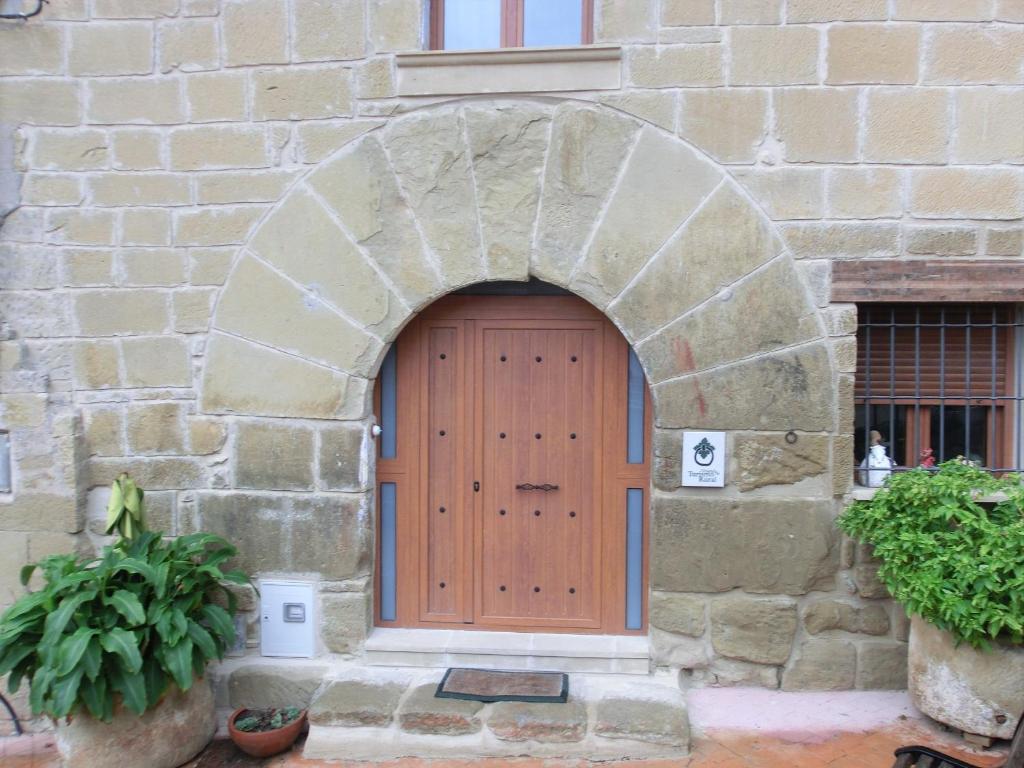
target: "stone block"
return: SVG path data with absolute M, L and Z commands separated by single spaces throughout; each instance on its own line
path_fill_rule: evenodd
M 824 216 L 824 171 L 820 169 L 790 167 L 769 169 L 736 169 L 733 176 L 753 197 L 773 220 L 816 219 Z
M 84 413 L 84 447 L 88 454 L 104 456 L 118 456 L 126 454 L 123 435 L 124 429 L 124 421 L 120 409 L 90 409 Z
M 949 3 L 942 0 L 895 0 L 893 7 L 893 19 L 903 21 L 987 21 L 993 19 L 992 8 L 992 2 L 988 0 L 959 0 L 955 3 Z
M 84 512 L 74 495 L 65 496 L 52 493 L 18 493 L 10 504 L 0 505 L 0 528 L 11 531 L 63 531 L 71 534 L 81 531 L 84 525 Z
M 886 587 L 878 578 L 878 565 L 869 562 L 856 566 L 853 573 L 854 580 L 857 588 L 857 592 L 861 597 L 871 599 L 886 599 L 891 597 Z
M 796 657 L 783 672 L 781 688 L 787 691 L 818 690 L 848 690 L 854 688 L 856 668 L 856 648 L 851 642 L 837 640 L 818 640 L 807 640 L 802 644 Z
M 88 181 L 89 195 L 94 205 L 107 207 L 131 205 L 160 206 L 187 205 L 191 202 L 191 192 L 188 178 L 184 175 L 161 173 L 107 173 L 93 176 Z
M 738 588 L 755 593 L 800 595 L 818 589 L 832 589 L 838 566 L 839 547 L 830 505 L 800 500 L 717 500 L 663 496 L 655 495 L 651 529 L 651 587 L 655 590 L 683 592 L 723 592 Z
M 345 491 L 361 490 L 365 484 L 362 471 L 365 430 L 362 424 L 337 424 L 320 431 L 319 465 L 321 482 L 325 489 Z
M 1020 22 L 1024 22 L 1024 5 L 1018 0 L 996 0 L 996 6 L 994 18 L 1001 21 Z
M 117 170 L 154 170 L 162 167 L 162 137 L 158 129 L 134 128 L 109 131 L 110 150 L 112 154 L 111 167 Z
M 852 488 L 854 473 L 854 439 L 852 434 L 836 435 L 832 439 L 832 459 L 833 495 L 840 496 L 850 492 Z M 853 429 L 840 424 L 840 429 Z
M 858 113 L 857 94 L 853 90 L 821 89 L 785 89 L 777 92 L 774 103 L 778 139 L 783 142 L 785 159 L 791 162 L 851 162 L 857 159 L 858 145 Z
M 105 132 L 91 129 L 83 129 L 70 132 L 62 130 L 45 129 L 35 132 L 31 144 L 31 167 L 40 169 L 69 171 L 106 169 L 109 164 L 109 143 Z
M 1024 216 L 1024 178 L 1018 171 L 1008 169 L 957 168 L 932 168 L 915 170 L 911 173 L 910 196 L 910 211 L 917 217 L 928 218 L 1018 219 Z
M 976 230 L 964 228 L 913 227 L 905 231 L 906 252 L 917 255 L 956 256 L 972 255 L 978 253 L 978 234 Z
M 527 261 L 521 255 L 530 252 L 533 238 L 540 184 L 549 138 L 551 115 L 547 109 L 535 105 L 509 108 L 472 108 L 465 110 L 464 115 L 476 186 L 477 204 L 484 250 L 484 260 L 490 279 L 524 280 L 527 276 Z
M 64 30 L 59 26 L 22 25 L 5 31 L 3 44 L 0 48 L 0 76 L 11 76 L 59 74 L 63 67 Z
M 127 433 L 129 450 L 134 453 L 147 454 L 180 454 L 184 449 L 184 438 L 182 425 L 183 417 L 183 405 L 176 403 L 160 403 L 158 404 L 134 405 L 129 407 L 127 415 Z
M 768 121 L 767 117 L 768 103 L 767 93 L 761 90 L 730 88 L 731 89 L 687 90 L 682 95 L 679 131 L 680 136 L 692 142 L 721 162 L 754 162 L 758 150 L 767 133 Z
M 171 215 L 169 211 L 155 208 L 142 208 L 122 211 L 121 221 L 121 245 L 139 245 L 154 246 L 169 245 L 171 237 Z
M 432 682 L 414 687 L 403 702 L 398 713 L 398 721 L 402 730 L 413 733 L 429 735 L 458 736 L 480 732 L 482 725 L 478 715 L 483 706 L 482 702 L 453 699 L 436 698 L 437 683 Z
M 356 59 L 365 56 L 366 40 L 365 3 L 361 0 L 296 0 L 292 5 L 292 61 L 323 61 Z
M 366 372 L 380 353 L 380 343 L 317 298 L 298 289 L 293 283 L 254 258 L 246 256 L 235 268 L 221 297 L 217 310 L 216 322 L 218 328 L 264 344 L 292 352 L 304 358 L 345 371 Z M 377 281 L 380 292 L 387 290 Z
M 236 206 L 225 208 L 209 208 L 184 212 L 177 215 L 174 235 L 174 242 L 179 245 L 192 246 L 209 246 L 238 244 L 247 240 L 252 226 L 265 210 L 262 206 Z
M 208 349 L 202 392 L 202 410 L 209 413 L 237 413 L 255 416 L 318 418 L 362 418 L 369 412 L 364 396 L 367 388 L 365 380 L 355 381 L 347 376 L 282 353 L 229 336 L 214 334 Z
M 908 674 L 908 643 L 878 641 L 862 643 L 859 647 L 856 686 L 860 690 L 903 690 L 907 688 Z
M 891 257 L 900 255 L 900 227 L 898 223 L 851 222 L 847 223 L 825 223 L 791 224 L 783 226 L 783 234 L 793 255 L 798 259 L 851 258 Z
M 131 387 L 186 387 L 192 384 L 191 369 L 187 344 L 183 339 L 171 336 L 125 339 L 122 343 L 122 352 L 124 363 L 126 384 Z
M 124 277 L 123 284 L 127 286 L 139 287 L 144 286 L 174 286 L 182 284 L 186 279 L 186 256 L 184 251 L 160 248 L 121 248 L 119 252 L 120 270 Z
M 803 623 L 808 632 L 814 635 L 833 630 L 874 635 L 884 635 L 888 633 L 890 626 L 887 608 L 879 605 L 856 605 L 835 600 L 821 600 L 810 604 L 805 609 L 803 615 Z
M 829 216 L 835 218 L 871 219 L 876 218 L 898 218 L 902 212 L 902 174 L 898 170 L 887 168 L 832 168 L 827 175 L 827 192 Z
M 684 45 L 680 46 L 645 46 L 632 49 L 628 59 L 629 83 L 634 86 L 644 88 L 670 88 L 684 86 L 712 86 L 724 84 L 724 74 L 722 48 L 718 45 Z
M 620 44 L 628 42 L 651 42 L 655 41 L 657 20 L 655 8 L 656 4 L 651 0 L 635 0 L 631 3 L 624 4 L 615 0 L 596 0 L 595 16 L 597 21 L 595 29 L 595 41 Z M 672 0 L 676 5 L 680 4 L 679 0 Z M 695 0 L 698 4 L 704 0 Z
M 419 223 L 428 244 L 439 259 L 442 272 L 450 283 L 458 285 L 481 281 L 487 277 L 481 257 L 480 223 L 477 216 L 476 191 L 473 184 L 470 153 L 465 138 L 466 128 L 459 112 L 447 112 L 439 115 L 418 115 L 398 121 L 390 126 L 384 140 L 400 185 Z
M 180 0 L 93 0 L 92 18 L 132 19 L 130 18 L 149 19 L 174 16 L 178 12 Z
M 733 686 L 742 687 L 760 687 L 774 689 L 779 688 L 779 668 L 725 658 L 715 658 L 706 673 L 706 678 L 711 685 L 725 687 Z
M 718 654 L 731 658 L 762 664 L 783 664 L 789 658 L 797 628 L 797 607 L 795 601 L 781 598 L 761 599 L 742 597 L 728 597 L 712 601 L 710 611 L 712 645 Z
M 628 90 L 617 92 L 606 92 L 598 97 L 598 102 L 671 131 L 676 129 L 677 100 L 674 92 L 662 90 Z
M 422 243 L 410 211 L 402 198 L 392 168 L 377 138 L 367 135 L 342 154 L 323 165 L 309 177 L 309 183 L 338 215 L 351 235 L 390 278 L 408 306 L 418 306 L 439 294 L 438 278 L 427 263 Z M 278 243 L 287 243 L 296 233 L 288 220 L 276 220 L 272 217 L 259 233 L 271 230 Z M 260 240 L 258 236 L 254 244 L 259 250 Z
M 230 706 L 234 708 L 246 707 L 257 708 L 283 708 L 293 706 L 305 708 L 309 706 L 327 671 L 327 667 L 287 665 L 253 664 L 239 667 L 230 674 L 228 685 Z
M 555 111 L 545 171 L 534 249 L 531 259 L 533 274 L 560 285 L 567 282 L 602 204 L 612 188 L 625 155 L 637 131 L 634 121 L 597 110 L 564 104 Z
M 820 37 L 817 29 L 796 26 L 774 27 L 736 27 L 731 32 L 731 48 L 730 81 L 732 85 L 790 85 L 813 84 L 818 82 L 818 61 Z
M 669 380 L 654 386 L 653 395 L 658 411 L 659 426 L 670 428 L 751 429 L 770 431 L 818 431 L 830 429 L 833 422 L 832 368 L 827 351 L 821 344 L 789 351 L 766 354 L 753 359 Z M 773 399 L 765 401 L 764 392 L 772 392 Z
M 313 455 L 314 435 L 310 429 L 303 427 L 284 427 L 273 423 L 251 422 L 239 422 L 237 428 L 234 456 L 236 485 L 241 488 L 250 488 L 280 490 L 310 490 L 313 486 Z
M 952 148 L 952 161 L 959 163 L 971 164 L 986 163 L 1024 163 L 1024 131 L 1019 129 L 1024 123 L 1024 90 L 1019 88 L 1006 90 L 987 88 L 979 89 L 958 89 L 955 94 L 956 117 Z
M 108 486 L 123 472 L 127 472 L 137 483 L 147 491 L 170 490 L 193 490 L 207 485 L 208 481 L 205 467 L 194 459 L 174 457 L 157 457 L 127 458 L 95 458 L 89 462 L 87 481 L 89 487 Z
M 370 40 L 376 52 L 403 51 L 419 50 L 422 46 L 422 10 L 419 0 L 377 0 L 369 5 L 369 28 Z
M 910 163 L 942 163 L 947 158 L 950 133 L 949 114 L 949 93 L 934 89 L 899 88 L 895 89 L 873 89 L 868 93 L 865 123 L 866 128 L 864 151 L 865 159 L 872 162 Z
M 887 0 L 787 0 L 787 23 L 819 23 L 837 21 L 886 20 L 888 16 Z
M 27 206 L 56 206 L 60 205 L 77 206 L 84 202 L 85 196 L 82 187 L 82 178 L 78 175 L 66 175 L 50 174 L 40 175 L 34 174 L 22 178 L 21 203 Z
M 82 106 L 81 84 L 74 82 L 42 79 L 20 80 L 11 80 L 0 82 L 0 123 L 69 126 L 77 125 L 81 122 Z
M 170 167 L 175 170 L 208 170 L 234 168 L 264 168 L 271 162 L 265 131 L 258 127 L 216 126 L 200 126 L 176 129 L 169 134 Z
M 74 311 L 79 333 L 89 336 L 104 336 L 139 333 L 162 333 L 167 329 L 169 317 L 167 300 L 164 294 L 155 291 L 125 290 L 89 290 L 76 293 L 74 297 Z
M 307 163 L 319 162 L 341 147 L 372 129 L 379 127 L 383 123 L 375 120 L 350 120 L 342 122 L 316 122 L 295 125 L 294 132 L 297 152 L 300 162 Z
M 652 453 L 652 480 L 654 487 L 660 490 L 673 491 L 681 486 L 681 449 L 682 433 L 677 430 L 654 429 L 654 435 Z
M 705 628 L 705 601 L 701 597 L 677 593 L 654 592 L 650 594 L 649 613 L 649 621 L 652 626 L 667 632 L 695 637 L 703 635 Z
M 153 25 L 149 23 L 128 21 L 119 23 L 70 25 L 69 29 L 68 64 L 68 74 L 74 77 L 105 75 L 140 75 L 152 73 L 153 67 Z
M 220 62 L 216 20 L 210 19 L 182 19 L 160 25 L 158 29 L 158 65 L 161 73 L 169 73 L 175 71 L 192 72 L 217 69 Z
M 722 25 L 750 25 L 781 24 L 783 0 L 720 0 L 718 23 Z
M 741 434 L 734 437 L 734 453 L 738 466 L 738 473 L 734 481 L 743 492 L 770 485 L 789 485 L 826 472 L 829 467 L 829 441 L 827 436 L 817 435 L 800 435 L 795 443 L 790 444 L 780 435 L 754 435 Z
M 386 727 L 392 722 L 400 700 L 407 687 L 404 683 L 373 680 L 335 680 L 329 681 L 310 706 L 308 715 L 310 723 L 317 726 Z
M 829 27 L 828 34 L 827 83 L 832 85 L 847 84 L 913 84 L 917 82 L 921 32 L 918 26 L 910 25 L 868 24 L 839 24 Z
M 288 31 L 287 4 L 281 0 L 228 0 L 223 6 L 221 17 L 221 32 L 225 65 L 230 67 L 258 64 L 283 64 L 288 62 L 288 48 L 287 41 Z
M 198 286 L 216 286 L 223 285 L 226 280 L 234 258 L 235 253 L 234 249 L 224 248 L 194 248 L 189 250 L 190 268 L 190 284 Z
M 183 122 L 185 118 L 185 110 L 179 85 L 176 79 L 132 78 L 128 79 L 97 79 L 88 82 L 89 99 L 86 118 L 90 123 L 107 124 L 171 124 Z
M 609 696 L 598 700 L 594 712 L 594 733 L 605 738 L 628 740 L 675 747 L 685 749 L 689 743 L 689 723 L 684 699 L 680 694 L 676 700 L 665 700 Z
M 201 204 L 215 204 L 275 202 L 282 197 L 286 189 L 296 177 L 292 171 L 280 171 L 267 169 L 253 172 L 245 171 L 201 174 L 196 180 L 196 188 L 197 202 Z
M 79 340 L 75 342 L 73 353 L 73 378 L 76 388 L 85 389 L 101 389 L 121 386 L 118 357 L 118 348 L 115 342 Z
M 607 205 L 605 216 L 594 234 L 589 251 L 580 263 L 573 284 L 574 290 L 601 307 L 622 291 L 682 223 L 710 194 L 721 179 L 719 172 L 687 146 L 650 128 L 644 128 L 623 173 L 617 189 Z M 652 198 L 648 192 L 653 188 L 661 190 L 661 194 Z
M 925 53 L 923 79 L 924 84 L 949 84 L 953 85 L 972 84 L 1021 84 L 1021 61 L 1024 56 L 1024 38 L 1016 28 L 987 25 L 939 25 L 929 36 Z
M 188 105 L 190 122 L 197 123 L 220 121 L 241 121 L 247 116 L 247 75 L 242 72 L 218 72 L 214 73 L 192 74 L 185 80 L 186 101 Z
M 227 428 L 223 421 L 218 419 L 197 417 L 188 419 L 188 428 L 190 452 L 199 455 L 209 455 L 219 452 L 224 446 L 227 436 Z
M 992 256 L 1003 256 L 1020 257 L 1024 248 L 1024 229 L 1019 228 L 1009 229 L 994 229 L 990 228 L 987 232 L 986 254 Z
M 783 258 L 729 287 L 691 313 L 684 315 L 637 346 L 637 353 L 643 361 L 650 381 L 655 382 L 708 369 L 814 339 L 821 334 L 816 308 L 809 303 L 791 260 Z M 684 258 L 672 258 L 682 247 L 676 245 L 666 251 L 651 264 L 644 276 L 645 285 L 657 286 L 660 294 L 681 312 L 688 308 L 689 294 L 708 287 L 704 276 L 686 280 L 686 276 L 702 270 L 702 261 L 715 259 L 718 249 L 702 252 L 687 252 Z M 627 337 L 648 330 L 642 315 L 644 303 L 631 294 L 623 298 L 630 311 L 620 313 L 620 304 L 614 305 L 609 314 L 626 329 Z M 720 264 L 709 269 L 710 277 L 729 264 Z M 753 260 L 766 254 L 755 251 L 744 256 Z M 778 306 L 789 306 L 790 312 L 778 313 Z M 687 288 L 677 288 L 677 281 L 691 283 Z M 704 398 L 709 401 L 714 395 L 706 392 Z
M 487 724 L 489 731 L 500 740 L 517 742 L 532 741 L 543 743 L 564 743 L 579 742 L 584 738 L 587 728 L 587 712 L 582 703 L 570 698 L 566 703 L 499 702 L 493 705 Z
M 342 593 L 321 595 L 321 611 L 320 632 L 326 649 L 333 653 L 354 654 L 361 650 L 373 621 L 371 600 L 369 594 L 361 593 Z
M 352 72 L 350 68 L 333 66 L 314 69 L 278 69 L 257 71 L 253 76 L 253 120 L 293 120 L 350 116 L 353 110 L 352 93 Z
M 661 7 L 661 25 L 666 26 L 712 26 L 716 23 L 715 16 L 715 0 L 663 0 Z
M 214 296 L 214 291 L 210 289 L 197 288 L 178 291 L 172 294 L 172 304 L 174 320 L 173 325 L 175 331 L 181 333 L 200 333 L 208 330 L 211 315 Z

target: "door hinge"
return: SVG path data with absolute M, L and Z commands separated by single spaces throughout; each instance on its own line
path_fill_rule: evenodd
M 480 482 L 478 481 L 474 481 L 473 484 L 473 488 L 474 492 L 479 492 L 480 490 Z

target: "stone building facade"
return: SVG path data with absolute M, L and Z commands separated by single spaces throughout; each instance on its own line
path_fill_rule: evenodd
M 1021 261 L 1024 239 L 1024 6 L 1022 0 L 597 0 L 593 45 L 545 52 L 418 53 L 425 49 L 426 0 L 51 0 L 38 18 L 0 25 L 0 391 L 0 429 L 9 432 L 11 483 L 0 495 L 0 603 L 15 599 L 20 564 L 50 553 L 102 545 L 103 489 L 123 469 L 147 489 L 152 526 L 176 535 L 199 529 L 225 534 L 241 548 L 240 564 L 253 573 L 317 580 L 320 654 L 359 659 L 373 624 L 376 500 L 373 385 L 388 346 L 417 312 L 456 289 L 479 282 L 539 279 L 578 294 L 614 321 L 644 366 L 654 411 L 648 554 L 650 663 L 688 685 L 739 684 L 796 689 L 903 688 L 907 622 L 876 581 L 870 555 L 842 539 L 832 521 L 852 498 L 857 309 L 831 297 L 836 265 L 867 260 Z M 687 429 L 725 430 L 729 449 L 728 483 L 720 490 L 681 487 L 681 433 Z

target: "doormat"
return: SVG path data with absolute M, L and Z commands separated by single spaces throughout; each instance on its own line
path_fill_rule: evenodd
M 557 672 L 541 672 L 485 670 L 462 668 L 449 668 L 445 674 L 434 697 L 492 702 L 509 701 L 566 703 L 568 695 L 568 674 Z

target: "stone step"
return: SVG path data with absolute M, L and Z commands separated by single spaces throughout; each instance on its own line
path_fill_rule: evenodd
M 364 659 L 368 665 L 390 667 L 419 667 L 432 668 L 469 667 L 487 669 L 546 670 L 572 673 L 646 675 L 650 672 L 650 648 L 647 636 L 622 636 L 446 630 L 376 628 L 366 641 Z
M 220 707 L 309 706 L 309 731 L 303 756 L 313 759 L 385 760 L 406 757 L 436 758 L 536 756 L 598 760 L 672 758 L 688 754 L 689 728 L 685 699 L 672 674 L 637 676 L 571 674 L 567 703 L 481 702 L 434 698 L 444 670 L 374 667 L 359 663 L 276 662 L 272 660 L 239 660 L 218 669 Z

